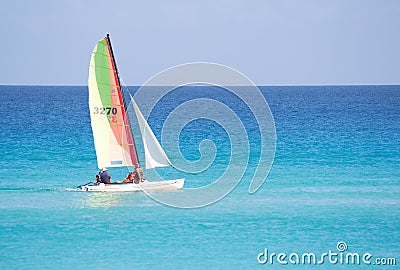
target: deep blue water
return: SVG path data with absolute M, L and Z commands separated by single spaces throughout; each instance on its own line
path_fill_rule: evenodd
M 211 206 L 192 210 L 175 209 L 157 203 L 141 193 L 99 194 L 76 192 L 73 188 L 92 179 L 97 172 L 97 167 L 89 116 L 87 88 L 66 86 L 0 86 L 0 125 L 1 129 L 0 160 L 0 269 L 131 269 L 135 268 L 168 269 L 245 269 L 280 268 L 309 269 L 310 265 L 259 265 L 256 256 L 266 248 L 272 253 L 312 252 L 318 254 L 331 250 L 337 251 L 336 244 L 341 241 L 347 242 L 349 252 L 370 253 L 377 257 L 397 257 L 397 268 L 400 263 L 400 86 L 354 86 L 260 87 L 269 104 L 275 121 L 277 139 L 274 163 L 267 181 L 256 194 L 248 195 L 247 190 L 251 176 L 248 172 L 243 180 L 231 194 Z M 221 173 L 228 162 L 230 147 L 228 134 L 217 124 L 206 119 L 200 119 L 186 126 L 179 138 L 180 151 L 189 160 L 194 161 L 202 157 L 197 145 L 204 139 L 214 140 L 218 155 L 209 169 L 199 174 L 186 174 L 169 170 L 159 171 L 167 176 L 186 176 L 186 187 L 195 187 L 209 183 L 212 177 Z M 149 116 L 149 123 L 160 139 L 162 124 L 169 112 L 182 102 L 196 98 L 211 98 L 227 104 L 240 116 L 250 136 L 250 170 L 257 165 L 260 135 L 255 128 L 251 112 L 235 97 L 211 87 L 202 89 L 188 87 L 167 95 Z M 114 180 L 124 177 L 127 169 L 110 169 Z M 341 269 L 347 266 L 324 263 L 315 269 Z M 178 156 L 167 145 L 165 149 L 173 162 Z M 396 266 L 379 267 L 375 265 L 374 269 L 396 269 Z

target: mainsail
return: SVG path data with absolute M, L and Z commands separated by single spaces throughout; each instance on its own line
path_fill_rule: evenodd
M 107 36 L 98 42 L 92 53 L 90 64 L 88 84 L 89 92 L 89 103 L 91 122 L 98 165 L 99 168 L 108 167 L 135 166 L 139 161 L 128 117 L 118 73 L 110 41 L 108 34 Z
M 159 167 L 170 166 L 171 164 L 166 154 L 162 148 L 150 127 L 147 122 L 133 98 L 134 97 L 130 96 L 138 121 L 138 122 L 142 136 L 143 143 L 145 155 L 146 165 L 146 169 L 150 169 L 152 168 Z
M 139 163 L 139 159 L 132 132 L 123 93 L 121 86 L 118 72 L 113 53 L 109 36 L 108 34 L 105 38 L 99 41 L 93 51 L 90 63 L 88 84 L 89 88 L 89 104 L 92 128 L 98 164 L 98 168 L 107 167 L 112 167 L 133 166 Z M 172 165 L 162 148 L 147 122 L 140 111 L 134 99 L 130 96 L 138 121 L 143 140 L 146 164 L 147 169 Z

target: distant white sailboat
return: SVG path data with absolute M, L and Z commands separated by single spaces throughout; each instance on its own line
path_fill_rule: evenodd
M 98 165 L 99 169 L 106 167 L 119 167 L 140 165 L 139 159 L 132 130 L 127 111 L 127 107 L 122 89 L 109 35 L 98 42 L 92 53 L 89 70 L 88 86 L 89 90 L 89 103 L 91 122 Z M 168 158 L 133 98 L 129 93 L 138 121 L 142 137 L 145 154 L 146 169 L 168 166 L 172 166 Z M 85 184 L 78 187 L 79 190 L 88 191 L 104 191 L 108 192 L 121 191 L 152 190 L 173 190 L 183 188 L 184 183 L 184 179 L 177 179 L 165 181 L 150 181 L 146 180 L 137 184 L 135 183 L 120 183 L 116 184 L 92 183 Z

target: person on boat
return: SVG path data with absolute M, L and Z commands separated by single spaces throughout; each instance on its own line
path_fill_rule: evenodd
M 118 181 L 110 183 L 111 184 L 120 184 L 129 183 L 133 183 L 134 179 L 134 172 L 130 172 L 123 181 Z
M 134 174 L 135 174 L 134 172 L 130 172 L 127 176 L 123 181 L 123 183 L 133 183 L 134 181 Z
M 111 176 L 109 172 L 108 172 L 106 168 L 103 168 L 100 174 L 100 177 L 101 183 L 108 184 L 110 183 Z
M 137 164 L 135 165 L 134 178 L 134 182 L 137 184 L 144 181 L 143 175 L 143 171 L 139 164 Z

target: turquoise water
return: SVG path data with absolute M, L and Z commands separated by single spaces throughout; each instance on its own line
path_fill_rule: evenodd
M 322 265 L 301 265 L 259 264 L 256 256 L 266 248 L 274 253 L 311 252 L 318 254 L 331 250 L 337 252 L 336 245 L 341 241 L 347 243 L 349 252 L 370 253 L 375 257 L 397 258 L 397 266 L 367 266 L 375 269 L 397 269 L 400 260 L 400 86 L 260 87 L 269 104 L 276 124 L 277 148 L 274 163 L 267 181 L 256 194 L 250 195 L 246 192 L 252 175 L 247 174 L 234 191 L 222 200 L 208 207 L 190 210 L 177 209 L 161 205 L 141 193 L 99 194 L 76 192 L 73 187 L 91 180 L 98 170 L 91 132 L 86 87 L 0 86 L 1 139 L 0 144 L 0 249 L 0 269 L 221 269 L 287 269 L 340 269 L 345 268 L 360 269 L 360 266 L 335 265 L 326 262 Z M 195 175 L 165 170 L 160 173 L 169 176 L 183 176 L 187 178 L 186 187 L 195 187 L 209 183 L 212 176 L 220 174 L 227 163 L 229 146 L 225 132 L 214 123 L 202 119 L 184 129 L 180 138 L 181 151 L 190 161 L 200 158 L 198 143 L 204 138 L 216 140 L 218 155 L 209 170 Z M 250 169 L 257 165 L 257 145 L 261 142 L 249 111 L 241 107 L 236 98 L 210 87 L 199 91 L 189 87 L 167 97 L 149 117 L 149 122 L 159 138 L 163 120 L 171 109 L 181 102 L 195 98 L 206 97 L 233 104 L 249 132 L 252 152 L 249 162 Z M 114 180 L 124 177 L 127 169 L 110 169 Z M 167 147 L 171 160 L 177 156 Z

